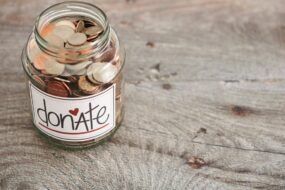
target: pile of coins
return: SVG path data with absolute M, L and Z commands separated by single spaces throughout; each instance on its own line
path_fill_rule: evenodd
M 57 57 L 49 55 L 47 52 L 43 51 L 44 48 L 40 48 L 34 37 L 29 40 L 27 52 L 31 64 L 28 65 L 28 69 L 36 86 L 42 90 L 52 95 L 63 97 L 78 97 L 90 95 L 98 93 L 104 90 L 114 83 L 116 84 L 116 99 L 117 111 L 121 111 L 122 103 L 121 93 L 122 83 L 122 73 L 120 72 L 123 62 L 120 58 L 119 52 L 117 46 L 117 39 L 113 38 L 110 41 L 100 53 L 93 57 L 78 61 L 73 61 L 83 55 L 78 51 L 69 51 L 75 53 L 67 54 L 72 57 L 65 57 L 62 60 L 59 55 Z M 87 47 L 89 46 L 104 33 L 104 29 L 99 23 L 83 18 L 65 18 L 53 21 L 44 25 L 40 31 L 39 30 L 41 36 L 49 45 L 58 49 L 58 55 L 62 52 L 66 52 L 68 50 L 77 50 L 83 47 Z

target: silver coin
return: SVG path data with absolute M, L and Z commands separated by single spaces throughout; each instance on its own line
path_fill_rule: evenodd
M 84 44 L 87 40 L 87 38 L 85 34 L 83 33 L 75 33 L 71 35 L 67 40 L 68 43 L 73 46 L 79 46 Z
M 68 41 L 66 40 L 70 38 L 69 37 L 75 33 L 74 29 L 66 25 L 58 25 L 60 26 L 55 26 L 54 30 L 52 31 L 52 35 L 53 34 L 59 37 L 65 41 Z
M 44 63 L 45 71 L 49 74 L 55 75 L 59 75 L 63 73 L 65 69 L 65 65 L 63 64 L 58 63 L 56 60 L 52 59 L 47 59 Z

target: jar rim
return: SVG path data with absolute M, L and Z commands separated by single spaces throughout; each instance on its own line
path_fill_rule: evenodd
M 103 10 L 96 6 L 90 3 L 86 2 L 70 1 L 66 1 L 52 5 L 47 8 L 40 13 L 36 20 L 34 29 L 35 39 L 42 50 L 55 57 L 59 56 L 58 54 L 59 50 L 63 51 L 63 49 L 52 45 L 47 42 L 40 32 L 41 27 L 47 23 L 51 21 L 55 20 L 59 18 L 71 16 L 85 16 L 90 19 L 93 19 L 97 21 L 101 24 L 103 28 L 103 32 L 99 35 L 95 41 L 91 42 L 87 48 L 83 46 L 84 47 L 77 47 L 72 50 L 72 53 L 76 53 L 76 51 L 85 52 L 84 58 L 91 56 L 102 50 L 108 42 L 110 32 L 110 28 L 107 16 L 106 15 Z M 70 48 L 67 52 L 62 54 L 64 55 L 69 54 L 67 53 L 71 51 Z M 61 11 L 64 8 L 68 9 L 65 12 Z M 60 9 L 57 11 L 53 9 L 58 8 Z M 50 16 L 51 13 L 51 18 L 45 18 Z M 87 11 L 86 13 L 83 11 Z

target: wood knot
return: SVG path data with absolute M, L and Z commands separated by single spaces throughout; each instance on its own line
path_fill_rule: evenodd
M 253 111 L 248 108 L 240 106 L 234 105 L 235 106 L 231 106 L 231 111 L 232 111 L 234 115 L 241 116 L 245 116 L 251 113 L 253 113 L 251 112 Z
M 206 165 L 206 161 L 205 163 L 204 159 L 194 156 L 188 159 L 187 164 L 188 164 L 194 169 L 198 169 Z
M 147 46 L 151 48 L 154 48 L 155 47 L 155 43 L 150 41 L 146 43 L 146 47 Z
M 162 88 L 166 90 L 170 90 L 172 88 L 171 84 L 167 83 L 163 83 L 165 84 L 162 84 Z
M 207 129 L 202 127 L 203 128 L 200 128 L 197 132 L 197 133 L 201 133 L 206 134 L 207 133 Z

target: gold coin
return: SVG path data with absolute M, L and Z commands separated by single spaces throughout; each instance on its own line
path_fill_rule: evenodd
M 94 94 L 98 92 L 100 92 L 101 88 L 100 85 L 95 85 L 88 81 L 85 76 L 81 76 L 78 81 L 78 85 L 79 87 L 82 91 L 83 92 L 87 94 Z

